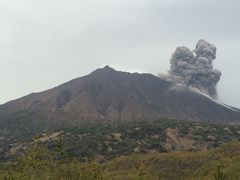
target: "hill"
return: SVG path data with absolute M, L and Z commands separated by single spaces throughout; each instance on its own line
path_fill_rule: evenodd
M 24 154 L 25 150 L 35 142 L 36 138 L 49 149 L 55 148 L 55 142 L 61 139 L 64 147 L 62 150 L 66 157 L 71 158 L 76 158 L 80 161 L 87 161 L 93 158 L 101 162 L 107 161 L 119 157 L 129 155 L 133 153 L 144 153 L 182 151 L 203 151 L 217 147 L 232 141 L 240 140 L 240 125 L 213 124 L 181 120 L 181 121 L 166 119 L 160 119 L 158 120 L 119 122 L 114 122 L 104 123 L 100 122 L 96 123 L 86 123 L 74 128 L 67 128 L 60 131 L 56 131 L 40 134 L 37 137 L 31 138 L 31 136 L 27 138 L 24 134 L 14 138 L 6 137 L 1 136 L 0 157 L 0 161 L 12 161 L 20 155 Z
M 150 74 L 144 74 L 121 72 L 107 66 L 96 70 L 88 75 L 71 81 L 52 89 L 38 93 L 34 93 L 22 98 L 12 101 L 0 106 L 0 126 L 7 130 L 12 129 L 21 128 L 25 130 L 32 128 L 36 131 L 36 124 L 41 130 L 41 132 L 51 129 L 60 129 L 66 127 L 75 127 L 84 122 L 109 121 L 122 121 L 159 119 L 163 118 L 185 120 L 192 120 L 214 122 L 223 123 L 221 122 L 235 123 L 240 121 L 240 113 L 239 109 L 228 106 L 217 101 L 203 94 L 181 85 L 173 84 Z
M 104 157 L 102 159 L 109 159 L 136 151 L 145 152 L 153 151 L 162 152 L 181 147 L 185 150 L 196 149 L 202 149 L 201 146 L 208 148 L 233 140 L 238 139 L 238 125 L 235 129 L 231 127 L 229 133 L 223 128 L 218 132 L 213 131 L 199 137 L 192 135 L 191 125 L 184 129 L 186 120 L 201 122 L 224 123 L 239 123 L 240 113 L 239 109 L 228 106 L 217 101 L 205 95 L 184 86 L 173 84 L 150 74 L 144 74 L 121 72 L 106 66 L 106 67 L 98 69 L 86 76 L 78 78 L 54 88 L 43 92 L 31 94 L 25 97 L 12 101 L 0 106 L 0 158 L 4 160 L 8 159 L 17 154 L 33 140 L 37 136 L 42 136 L 62 132 L 69 143 L 68 151 L 81 158 L 84 158 L 96 153 Z M 167 136 L 169 133 L 172 137 L 170 141 L 175 142 L 174 146 L 170 144 L 166 148 Z M 177 125 L 169 129 L 172 123 L 170 119 L 178 119 Z M 182 130 L 186 132 L 187 139 L 176 137 L 181 135 Z M 74 151 L 82 142 L 81 151 Z M 139 132 L 135 130 L 139 125 L 141 127 Z M 207 132 L 200 128 L 198 132 Z M 98 146 L 92 146 L 90 142 L 94 143 Z M 222 135 L 227 137 L 221 139 Z M 196 129 L 196 124 L 192 129 Z M 187 142 L 178 142 L 182 140 Z M 214 143 L 205 143 L 211 141 Z M 104 143 L 111 143 L 107 145 Z

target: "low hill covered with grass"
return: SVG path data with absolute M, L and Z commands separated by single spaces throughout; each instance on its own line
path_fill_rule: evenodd
M 221 147 L 206 151 L 198 152 L 182 152 L 160 153 L 135 154 L 114 159 L 103 163 L 99 163 L 92 161 L 83 163 L 73 159 L 65 160 L 61 158 L 61 148 L 56 148 L 53 152 L 40 144 L 36 143 L 29 149 L 27 154 L 14 163 L 6 164 L 2 164 L 0 167 L 0 178 L 6 180 L 15 179 L 19 180 L 24 179 L 52 179 L 60 179 L 64 180 L 69 179 L 98 180 L 113 179 L 119 180 L 126 179 L 132 180 L 139 179 L 146 179 L 150 180 L 161 179 L 185 179 L 207 179 L 236 180 L 240 178 L 240 142 L 232 142 Z

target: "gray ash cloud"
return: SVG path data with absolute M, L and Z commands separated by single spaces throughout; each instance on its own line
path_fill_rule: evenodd
M 168 75 L 162 76 L 167 80 L 176 83 L 185 85 L 199 90 L 203 93 L 207 94 L 214 98 L 217 98 L 216 86 L 221 77 L 221 73 L 218 69 L 213 69 L 213 61 L 216 57 L 216 47 L 204 40 L 198 40 L 196 47 L 193 51 L 185 47 L 178 47 L 173 54 L 170 61 L 171 65 L 170 70 Z

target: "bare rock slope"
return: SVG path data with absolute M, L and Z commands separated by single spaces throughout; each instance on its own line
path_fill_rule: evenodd
M 179 86 L 166 81 L 150 74 L 144 74 L 121 72 L 108 67 L 98 69 L 86 76 L 78 78 L 52 89 L 39 93 L 35 93 L 19 99 L 12 101 L 0 106 L 0 125 L 5 126 L 10 123 L 14 124 L 16 121 L 21 124 L 21 116 L 17 115 L 20 113 L 28 123 L 39 124 L 43 123 L 43 126 L 62 126 L 75 125 L 82 122 L 99 120 L 106 121 L 114 121 L 121 120 L 121 121 L 165 118 L 206 121 L 215 122 L 228 122 L 232 123 L 240 121 L 240 113 L 238 109 L 224 105 L 211 98 L 196 92 L 184 86 Z M 22 113 L 28 113 L 27 119 Z

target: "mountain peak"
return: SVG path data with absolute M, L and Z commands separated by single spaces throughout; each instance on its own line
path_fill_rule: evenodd
M 107 65 L 102 68 L 104 69 L 113 69 L 108 65 Z
M 25 111 L 25 110 L 44 113 L 54 122 L 60 118 L 65 119 L 77 119 L 81 122 L 88 120 L 98 120 L 102 119 L 113 120 L 132 120 L 155 119 L 164 118 L 196 120 L 216 122 L 239 122 L 240 115 L 235 108 L 230 108 L 219 103 L 188 88 L 182 88 L 149 74 L 139 74 L 117 71 L 109 66 L 105 66 L 94 71 L 89 75 L 79 78 L 47 91 L 27 96 L 22 98 L 0 106 L 0 114 L 8 114 Z M 60 117 L 59 113 L 63 113 L 64 118 Z M 0 121 L 1 124 L 1 116 Z
M 95 73 L 99 74 L 99 73 L 103 74 L 107 74 L 117 72 L 117 71 L 108 65 L 104 66 L 103 68 L 99 68 L 92 72 L 91 74 L 95 74 Z
M 108 65 L 107 65 L 103 67 L 102 70 L 107 71 L 117 71 Z

